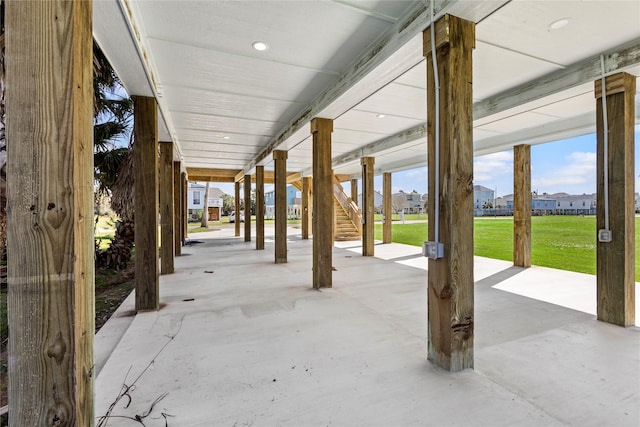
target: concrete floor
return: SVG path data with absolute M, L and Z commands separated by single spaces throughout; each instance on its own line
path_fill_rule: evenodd
M 149 426 L 198 426 L 543 426 L 552 425 L 601 426 L 640 426 L 640 329 L 616 327 L 596 321 L 586 301 L 596 280 L 591 276 L 542 268 L 518 269 L 503 261 L 475 257 L 475 369 L 453 374 L 441 370 L 426 360 L 426 260 L 418 256 L 419 249 L 400 245 L 376 245 L 376 257 L 361 257 L 359 242 L 344 242 L 334 249 L 334 289 L 311 290 L 311 241 L 301 241 L 297 230 L 290 228 L 289 263 L 274 265 L 273 242 L 268 238 L 265 251 L 255 251 L 255 243 L 232 237 L 233 229 L 191 236 L 205 242 L 183 248 L 183 256 L 176 259 L 176 274 L 161 277 L 161 310 L 133 315 L 131 296 L 96 337 L 96 417 L 105 414 L 124 384 L 136 383 L 128 398 L 124 397 L 114 407 L 108 426 L 137 425 L 131 418 L 147 413 L 157 398 L 166 395 L 142 421 Z M 558 305 L 560 301 L 580 300 L 573 309 Z

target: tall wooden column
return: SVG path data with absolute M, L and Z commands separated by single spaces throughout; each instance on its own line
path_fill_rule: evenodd
M 160 268 L 161 274 L 170 274 L 174 272 L 174 219 L 173 215 L 174 211 L 173 203 L 174 199 L 173 176 L 173 146 L 172 142 L 160 142 L 160 149 L 159 190 L 160 208 L 161 232 L 160 246 L 161 248 L 161 263 Z
M 243 188 L 244 192 L 244 242 L 251 242 L 251 180 L 252 182 L 251 175 L 245 175 L 244 178 Z
M 321 118 L 314 118 L 311 122 L 311 130 L 313 141 L 313 215 L 312 219 L 313 227 L 313 288 L 332 287 L 332 260 L 334 216 L 333 175 L 331 159 L 331 152 L 333 125 L 333 120 Z
M 428 359 L 448 371 L 459 371 L 473 366 L 474 308 L 473 251 L 473 149 L 472 126 L 472 52 L 475 46 L 475 24 L 450 15 L 445 15 L 435 23 L 435 41 L 440 88 L 439 117 L 440 140 L 439 160 L 435 155 L 436 92 L 433 69 L 431 36 L 429 28 L 424 33 L 424 54 L 427 60 L 427 113 L 429 193 L 429 241 L 435 241 L 435 182 L 439 181 L 439 241 L 444 244 L 444 257 L 428 260 Z M 439 161 L 439 177 L 435 178 L 436 161 Z
M 273 155 L 275 165 L 274 169 L 275 205 L 275 263 L 287 263 L 287 221 L 286 166 L 286 161 L 288 156 L 286 151 L 276 150 Z
M 154 98 L 138 96 L 134 96 L 134 137 L 135 142 L 133 148 L 134 157 L 135 219 L 135 283 L 136 310 L 156 310 L 159 306 L 158 230 L 158 159 L 157 104 Z
M 235 185 L 235 192 L 234 196 L 235 206 L 235 235 L 236 237 L 240 236 L 240 229 L 241 231 L 240 222 L 240 182 L 236 180 Z
M 83 1 L 18 2 L 6 3 L 6 57 L 13 59 L 6 62 L 6 93 L 8 157 L 7 168 L 8 261 L 9 387 L 9 426 L 74 425 L 90 425 L 94 423 L 93 402 L 94 270 L 93 209 L 93 154 L 92 15 L 92 3 Z
M 264 183 L 264 166 L 256 166 L 256 250 L 264 250 L 265 212 Z
M 514 265 L 520 267 L 531 267 L 531 215 L 532 207 L 531 184 L 531 170 L 530 149 L 530 145 L 519 145 L 514 147 L 514 242 L 513 253 Z
M 391 173 L 383 173 L 383 214 L 384 218 L 383 225 L 383 243 L 392 243 L 392 180 Z
M 359 204 L 358 197 L 358 179 L 351 179 L 350 184 L 351 188 L 350 192 L 352 201 L 357 205 Z
M 302 211 L 301 238 L 305 240 L 309 239 L 310 231 L 312 220 L 313 202 L 311 190 L 312 182 L 312 177 L 302 177 Z
M 181 215 L 182 217 L 182 187 L 180 178 L 181 170 L 181 162 L 175 162 L 173 163 L 174 199 L 173 203 L 174 213 L 174 252 L 175 256 L 181 256 L 181 250 L 183 237 L 182 222 Z
M 181 217 L 182 229 L 182 240 L 181 242 L 183 246 L 186 245 L 186 241 L 188 236 L 188 180 L 187 175 L 184 171 L 181 175 L 182 187 L 181 195 L 182 197 L 182 213 Z
M 636 78 L 628 73 L 620 73 L 606 78 L 606 99 L 608 130 L 608 160 L 604 154 L 605 148 L 604 137 L 605 127 L 603 117 L 603 95 L 600 81 L 595 81 L 595 93 L 597 104 L 597 230 L 606 229 L 606 203 L 604 191 L 605 180 L 608 179 L 609 228 L 612 237 L 610 242 L 597 240 L 597 316 L 599 320 L 622 326 L 630 326 L 635 324 L 635 284 L 634 280 L 635 260 L 634 173 L 634 130 Z M 604 175 L 605 160 L 608 167 L 608 178 Z
M 374 179 L 374 168 L 375 158 L 371 157 L 365 157 L 361 159 L 362 171 L 362 187 L 363 191 L 362 200 L 362 214 L 364 221 L 362 229 L 362 246 L 363 256 L 374 256 Z

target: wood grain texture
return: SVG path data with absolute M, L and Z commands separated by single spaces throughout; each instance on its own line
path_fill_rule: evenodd
M 256 250 L 264 250 L 265 217 L 265 207 L 264 184 L 264 166 L 256 166 L 256 175 L 255 173 L 256 181 Z
M 361 159 L 362 171 L 362 217 L 364 221 L 362 228 L 362 244 L 363 256 L 374 256 L 375 245 L 374 236 L 374 169 L 375 157 L 365 157 Z
M 182 236 L 182 218 L 181 220 L 182 210 L 181 208 L 182 204 L 182 189 L 180 177 L 181 169 L 181 162 L 173 162 L 173 181 L 174 191 L 173 198 L 174 220 L 174 256 L 181 256 L 181 250 L 183 237 Z
M 609 210 L 610 229 L 612 233 L 612 242 L 597 242 L 597 316 L 599 320 L 622 326 L 632 326 L 635 322 L 635 268 L 634 161 L 634 130 L 636 78 L 628 73 L 621 73 L 606 78 L 607 88 L 612 86 L 618 88 L 613 94 L 607 93 L 608 136 Z M 605 228 L 604 167 L 604 128 L 602 95 L 600 91 L 595 91 L 601 96 L 597 100 L 597 214 L 596 221 L 598 230 Z M 595 81 L 596 89 L 600 88 L 600 81 Z
M 312 161 L 313 175 L 313 215 L 312 219 L 313 227 L 313 288 L 332 288 L 332 259 L 334 219 L 333 182 L 333 172 L 331 162 L 333 120 L 321 118 L 314 118 L 311 122 L 312 143 L 313 157 Z
M 158 176 L 157 102 L 152 97 L 134 96 L 134 141 L 133 150 L 134 154 L 135 192 L 135 279 L 136 285 L 135 296 L 136 300 L 135 305 L 137 311 L 146 310 L 157 310 L 159 306 L 159 276 L 158 253 Z
M 440 80 L 440 174 L 439 178 L 440 194 L 440 210 L 439 239 L 444 245 L 444 257 L 436 260 L 428 259 L 428 358 L 437 365 L 449 371 L 457 371 L 473 367 L 474 308 L 473 271 L 473 148 L 472 125 L 472 51 L 475 43 L 474 24 L 450 15 L 446 20 L 448 24 L 448 42 L 441 44 L 436 53 Z M 428 211 L 430 223 L 428 240 L 435 241 L 434 209 L 435 205 L 435 88 L 432 59 L 430 53 L 427 58 L 427 114 L 429 193 Z M 424 38 L 430 37 L 427 30 Z
M 251 242 L 251 175 L 246 175 L 243 183 L 244 197 L 244 212 L 245 216 L 244 227 L 244 242 Z
M 356 179 L 351 179 L 350 184 L 351 188 L 350 191 L 351 195 L 351 199 L 357 206 L 358 204 L 358 180 Z
M 287 175 L 286 170 L 287 151 L 277 150 L 273 152 L 275 176 L 274 190 L 275 192 L 275 263 L 287 263 L 287 218 L 286 179 Z
M 6 56 L 6 94 L 8 151 L 7 168 L 8 261 L 9 379 L 9 426 L 93 425 L 94 256 L 93 225 L 93 142 L 92 17 L 92 2 L 49 1 L 45 2 L 11 2 L 5 4 Z
M 235 214 L 235 219 L 234 228 L 236 237 L 240 236 L 240 229 L 241 231 L 240 220 L 241 201 L 240 196 L 240 182 L 236 180 L 234 187 L 234 192 Z
M 161 228 L 161 237 L 160 241 L 161 247 L 160 270 L 161 274 L 170 274 L 174 272 L 174 211 L 173 202 L 174 198 L 173 177 L 173 143 L 169 142 L 159 142 L 160 149 L 159 190 L 159 196 Z
M 302 220 L 301 229 L 302 239 L 305 240 L 309 239 L 312 222 L 313 200 L 311 191 L 312 183 L 312 177 L 302 177 Z
M 391 173 L 383 173 L 383 213 L 384 217 L 383 226 L 383 243 L 392 243 L 392 223 L 391 219 L 392 213 L 392 177 Z
M 519 145 L 514 147 L 514 242 L 513 253 L 514 265 L 520 267 L 531 267 L 531 216 L 532 206 L 531 183 L 531 166 L 530 145 Z

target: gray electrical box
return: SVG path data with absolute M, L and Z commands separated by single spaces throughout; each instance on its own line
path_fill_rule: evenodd
M 439 242 L 423 242 L 422 255 L 432 259 L 438 259 L 444 257 L 444 244 Z
M 607 243 L 612 241 L 612 234 L 611 230 L 605 229 L 602 229 L 598 230 L 598 241 L 601 242 L 607 242 Z

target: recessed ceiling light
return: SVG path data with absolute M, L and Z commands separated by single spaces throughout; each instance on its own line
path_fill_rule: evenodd
M 223 136 L 223 139 L 228 140 L 231 138 L 228 136 Z
M 561 29 L 569 24 L 570 18 L 564 18 L 557 20 L 549 24 L 548 29 L 550 31 Z
M 385 115 L 383 114 L 377 114 L 377 115 L 376 117 L 381 119 L 385 117 Z
M 269 47 L 267 43 L 260 41 L 256 41 L 252 43 L 252 46 L 255 50 L 260 51 L 265 51 L 269 49 Z

